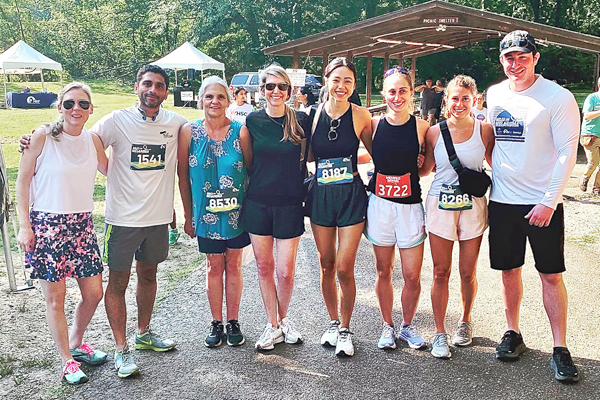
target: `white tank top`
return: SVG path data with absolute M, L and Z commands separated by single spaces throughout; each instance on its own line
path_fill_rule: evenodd
M 53 140 L 47 128 L 47 136 L 41 154 L 37 157 L 35 172 L 30 189 L 30 202 L 33 210 L 47 212 L 64 214 L 90 212 L 94 209 L 93 197 L 95 182 L 95 176 L 98 164 L 96 151 L 91 134 L 84 128 L 79 136 L 72 136 L 61 132 L 59 141 Z
M 463 166 L 481 172 L 485 155 L 485 148 L 481 136 L 481 121 L 475 120 L 473 132 L 470 138 L 464 142 L 460 143 L 454 145 L 457 156 Z M 428 195 L 438 196 L 442 184 L 447 184 L 454 185 L 458 184 L 458 176 L 449 162 L 448 155 L 441 132 L 434 147 L 434 155 L 436 166 L 435 176 L 429 190 Z

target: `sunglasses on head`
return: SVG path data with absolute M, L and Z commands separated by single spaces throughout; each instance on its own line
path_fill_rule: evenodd
M 266 90 L 272 91 L 273 90 L 277 87 L 280 91 L 286 91 L 289 89 L 290 85 L 286 83 L 277 83 L 279 84 L 271 83 L 266 83 L 264 86 Z
M 395 73 L 398 73 L 406 75 L 410 75 L 410 73 L 405 69 L 401 67 L 393 67 L 395 68 L 388 69 L 384 74 L 384 78 L 386 78 L 391 75 Z
M 527 37 L 519 37 L 517 38 L 511 38 L 503 40 L 500 44 L 500 50 L 504 50 L 513 47 L 524 47 L 530 49 L 536 49 L 536 45 L 530 41 Z
M 64 100 L 62 103 L 62 107 L 67 110 L 69 110 L 73 108 L 76 102 L 73 100 Z M 81 109 L 85 110 L 89 109 L 91 104 L 90 101 L 86 100 L 78 100 L 77 103 Z

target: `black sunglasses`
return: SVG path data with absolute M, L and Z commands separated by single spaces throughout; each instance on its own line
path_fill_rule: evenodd
M 62 103 L 62 107 L 67 110 L 69 110 L 73 108 L 75 104 L 75 100 L 64 100 Z M 91 104 L 90 101 L 86 100 L 78 100 L 77 103 L 81 109 L 85 110 L 89 109 Z
M 338 137 L 337 129 L 340 125 L 342 120 L 338 119 L 331 119 L 330 124 L 330 128 L 328 133 L 328 137 L 329 141 L 335 141 Z
M 272 91 L 273 90 L 274 90 L 276 86 L 280 91 L 286 91 L 289 89 L 290 85 L 286 83 L 281 83 L 277 84 L 273 83 L 266 83 L 264 86 L 266 90 Z
M 527 48 L 531 50 L 536 50 L 536 45 L 529 40 L 529 38 L 520 36 L 522 37 L 505 39 L 500 43 L 500 50 L 504 50 L 513 47 L 523 47 Z
M 391 75 L 397 72 L 398 73 L 406 75 L 410 75 L 410 73 L 405 69 L 401 67 L 393 67 L 395 68 L 388 69 L 384 74 L 384 78 L 386 78 Z

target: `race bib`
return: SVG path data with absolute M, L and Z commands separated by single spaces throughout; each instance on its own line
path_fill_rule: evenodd
M 223 189 L 217 190 L 213 192 L 207 192 L 206 195 L 208 200 L 208 204 L 206 207 L 206 211 L 213 213 L 228 212 L 239 208 L 237 197 L 237 193 L 231 188 L 227 189 Z
M 376 196 L 384 198 L 391 198 L 393 199 L 409 197 L 411 194 L 410 173 L 401 176 L 393 175 L 385 175 L 377 172 L 376 185 Z
M 131 151 L 131 161 L 130 168 L 133 170 L 160 170 L 165 168 L 165 162 L 166 144 L 156 145 L 136 144 L 132 144 Z
M 336 158 L 319 160 L 317 167 L 317 181 L 319 185 L 324 185 L 348 183 L 352 182 L 354 178 L 351 157 L 342 157 Z
M 470 194 L 465 193 L 464 194 L 459 185 L 454 185 L 442 184 L 439 195 L 439 209 L 447 210 L 452 211 L 456 211 L 467 210 L 472 209 L 472 198 Z

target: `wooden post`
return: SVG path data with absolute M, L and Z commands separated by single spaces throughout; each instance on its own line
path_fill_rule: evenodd
M 388 70 L 389 68 L 389 53 L 386 52 L 384 55 L 383 66 L 383 70 L 384 72 Z
M 328 57 L 329 59 L 329 54 L 324 52 L 322 56 L 322 74 L 320 75 L 324 76 L 325 69 L 327 65 L 329 62 Z
M 594 74 L 593 89 L 594 93 L 598 88 L 598 80 L 600 76 L 600 53 L 596 53 L 595 62 Z
M 300 63 L 300 56 L 298 51 L 294 49 L 293 60 L 294 69 L 299 69 Z
M 352 62 L 353 58 L 353 54 L 352 51 L 348 51 L 347 54 L 346 59 L 348 62 Z
M 415 79 L 416 61 L 416 59 L 418 57 L 413 56 L 411 60 L 411 77 L 414 85 Z
M 370 107 L 371 105 L 372 80 L 372 54 L 370 53 L 367 55 L 366 66 L 366 107 Z

